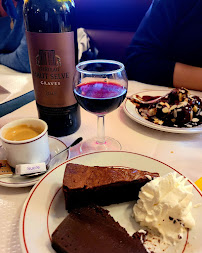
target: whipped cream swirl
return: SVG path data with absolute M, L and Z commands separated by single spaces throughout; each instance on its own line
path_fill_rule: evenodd
M 152 230 L 157 231 L 160 233 L 166 243 L 170 244 L 174 244 L 182 239 L 186 228 L 192 229 L 195 224 L 194 218 L 191 213 L 192 208 L 193 186 L 190 184 L 186 184 L 187 179 L 182 176 L 177 177 L 177 173 L 173 172 L 166 175 L 162 177 L 156 178 L 143 186 L 139 194 L 139 198 L 137 202 L 133 208 L 135 220 L 140 223 L 141 226 L 145 226 Z

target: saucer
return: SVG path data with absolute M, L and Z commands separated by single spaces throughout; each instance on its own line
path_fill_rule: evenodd
M 44 175 L 44 174 L 39 176 L 33 177 L 27 177 L 18 175 L 14 175 L 11 177 L 0 177 L 0 184 L 1 186 L 10 187 L 24 187 L 31 186 L 37 183 Z M 58 153 L 67 147 L 62 141 L 54 137 L 50 136 L 49 137 L 49 141 L 50 155 L 50 159 Z M 60 155 L 59 155 L 58 159 L 55 159 L 49 170 L 50 170 L 54 167 L 67 160 L 69 156 L 69 152 L 68 150 L 66 151 Z

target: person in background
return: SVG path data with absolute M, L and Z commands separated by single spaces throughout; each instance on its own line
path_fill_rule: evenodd
M 129 78 L 138 81 L 150 84 L 174 87 L 184 87 L 188 89 L 201 90 L 202 92 L 202 0 L 153 0 L 153 1 L 150 7 L 142 21 L 132 41 L 127 50 L 127 55 L 126 70 Z
M 0 0 L 0 64 L 4 65 L 20 72 L 29 73 L 31 72 L 30 68 L 28 52 L 26 40 L 24 23 L 23 18 L 23 6 L 24 0 Z M 80 28 L 77 30 L 78 38 L 79 61 L 87 60 L 96 59 L 98 53 L 97 50 L 92 43 L 84 28 Z
M 20 72 L 30 73 L 30 66 L 29 62 L 28 51 L 26 41 L 24 24 L 23 17 L 23 0 L 0 0 L 0 64 L 4 65 Z

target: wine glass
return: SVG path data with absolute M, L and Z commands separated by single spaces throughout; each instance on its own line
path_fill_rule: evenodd
M 96 115 L 97 115 L 97 137 L 88 140 L 83 142 L 80 147 L 80 150 L 82 153 L 86 153 L 94 151 L 113 150 L 120 150 L 121 146 L 119 142 L 112 138 L 105 136 L 104 116 L 109 113 L 118 108 L 126 97 L 128 82 L 126 74 L 124 65 L 118 61 L 108 60 L 90 60 L 88 61 L 80 62 L 76 67 L 76 71 L 74 79 L 74 94 L 79 104 L 86 110 Z

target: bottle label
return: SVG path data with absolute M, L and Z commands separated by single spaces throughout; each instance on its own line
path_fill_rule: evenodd
M 36 100 L 38 104 L 47 107 L 64 107 L 72 105 L 76 103 L 76 100 L 73 94 L 73 78 L 75 71 L 75 59 L 74 36 L 74 32 L 54 33 L 40 33 L 30 32 L 26 31 L 26 35 L 27 41 L 32 74 L 34 86 Z

